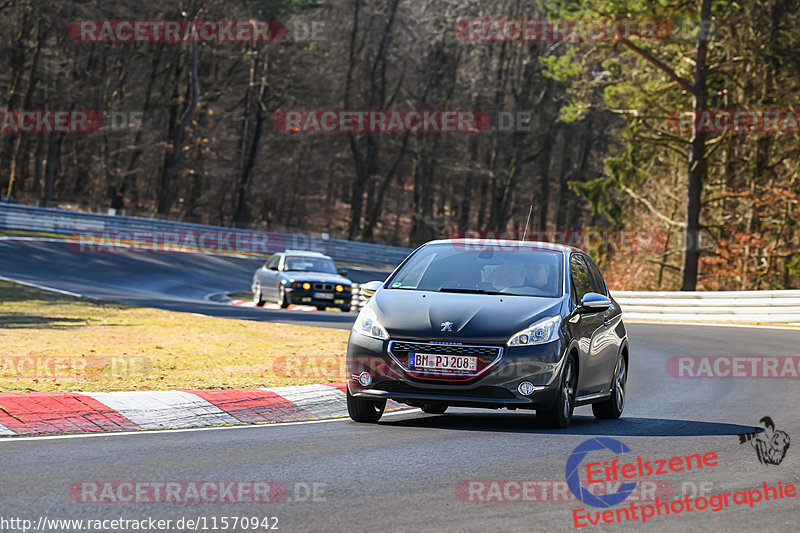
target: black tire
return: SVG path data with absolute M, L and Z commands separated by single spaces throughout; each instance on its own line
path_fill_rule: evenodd
M 356 398 L 351 395 L 348 388 L 346 396 L 348 414 L 353 421 L 361 423 L 376 423 L 381 417 L 385 408 L 386 400 L 378 400 L 378 401 Z
M 550 409 L 541 410 L 537 410 L 537 418 L 542 426 L 555 429 L 566 429 L 569 425 L 574 411 L 577 380 L 577 370 L 574 357 L 570 353 L 567 357 L 562 373 L 560 385 L 554 404 Z
M 618 419 L 621 415 L 623 411 L 625 403 L 625 390 L 627 378 L 627 363 L 624 356 L 620 355 L 617 362 L 612 379 L 611 390 L 612 393 L 610 398 L 602 402 L 593 404 L 592 410 L 595 417 L 601 419 Z
M 426 413 L 431 414 L 442 414 L 446 411 L 448 407 L 446 404 L 434 403 L 424 404 L 421 406 L 421 410 Z
M 316 306 L 317 310 L 320 311 L 325 311 L 327 310 L 327 306 Z
M 351 306 L 348 305 L 346 306 L 339 307 L 339 309 L 343 312 L 350 312 L 351 310 Z
M 253 301 L 257 307 L 262 307 L 266 303 L 263 298 L 260 284 L 256 284 L 256 286 L 253 292 Z
M 288 308 L 289 304 L 288 300 L 286 296 L 285 289 L 281 286 L 279 286 L 277 290 L 278 292 L 278 302 L 277 300 L 278 305 L 282 308 Z

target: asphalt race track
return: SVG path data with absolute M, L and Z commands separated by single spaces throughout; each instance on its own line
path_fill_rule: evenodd
M 29 240 L 0 240 L 0 275 L 11 279 L 50 287 L 96 298 L 175 311 L 184 311 L 219 317 L 278 322 L 290 324 L 349 329 L 355 317 L 351 313 L 257 309 L 232 306 L 207 300 L 209 295 L 238 291 L 249 291 L 254 271 L 263 264 L 264 259 L 187 253 L 78 253 L 70 250 L 64 242 L 52 242 Z M 389 272 L 348 267 L 352 281 L 361 283 L 375 279 L 384 279 Z
M 800 355 L 800 331 L 794 329 L 641 324 L 628 324 L 631 352 L 628 394 L 622 420 L 594 421 L 589 407 L 580 407 L 569 430 L 538 430 L 534 414 L 455 409 L 443 415 L 427 415 L 415 410 L 384 417 L 378 425 L 360 425 L 344 419 L 296 424 L 75 437 L 13 438 L 0 441 L 3 464 L 0 488 L 0 518 L 23 518 L 37 523 L 40 517 L 86 519 L 205 519 L 209 531 L 214 517 L 278 517 L 278 531 L 575 531 L 573 510 L 592 515 L 649 502 L 629 500 L 607 509 L 564 500 L 563 485 L 554 499 L 552 483 L 545 483 L 547 494 L 532 490 L 526 501 L 496 501 L 521 497 L 519 486 L 507 480 L 563 482 L 568 455 L 588 438 L 609 437 L 629 446 L 630 453 L 590 452 L 585 463 L 618 459 L 635 464 L 637 455 L 648 461 L 715 452 L 718 463 L 703 468 L 636 479 L 642 485 L 660 480 L 655 496 L 683 501 L 682 493 L 708 498 L 725 493 L 800 482 L 800 423 L 798 378 L 772 379 L 675 378 L 666 373 L 667 360 L 675 356 L 700 355 L 775 356 Z M 258 261 L 158 254 L 136 256 L 76 255 L 47 243 L 3 243 L 0 247 L 0 275 L 102 298 L 228 317 L 289 322 L 287 315 L 304 324 L 347 327 L 352 314 L 300 313 L 232 308 L 202 301 L 202 295 L 217 290 L 241 290 Z M 84 481 L 277 481 L 287 488 L 287 496 L 279 503 L 84 503 L 69 487 Z M 736 506 L 733 495 L 728 508 L 665 514 L 648 519 L 586 527 L 581 530 L 672 531 L 798 531 L 799 496 Z M 741 444 L 737 435 L 752 431 L 763 416 L 771 416 L 777 428 L 796 440 L 778 465 L 762 465 L 750 443 Z M 308 494 L 316 483 L 317 498 Z

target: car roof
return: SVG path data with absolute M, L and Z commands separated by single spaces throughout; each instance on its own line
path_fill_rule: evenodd
M 312 251 L 298 250 L 286 250 L 280 253 L 287 255 L 319 258 L 332 259 L 326 255 L 319 252 Z
M 459 239 L 445 239 L 430 241 L 424 244 L 462 244 L 466 246 L 495 246 L 504 248 L 521 247 L 529 248 L 537 250 L 542 250 L 557 251 L 565 253 L 576 252 L 582 252 L 582 250 L 572 246 L 549 242 L 535 241 L 523 241 L 515 240 L 493 239 L 461 238 Z

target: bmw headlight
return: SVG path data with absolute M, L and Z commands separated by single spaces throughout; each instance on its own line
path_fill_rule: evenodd
M 362 309 L 357 318 L 353 327 L 353 331 L 363 335 L 381 340 L 384 340 L 390 338 L 386 330 L 377 320 L 376 314 L 370 306 L 367 306 Z
M 559 335 L 558 333 L 561 322 L 561 316 L 556 316 L 541 321 L 524 330 L 515 333 L 507 342 L 507 346 L 535 345 L 548 343 L 558 339 Z

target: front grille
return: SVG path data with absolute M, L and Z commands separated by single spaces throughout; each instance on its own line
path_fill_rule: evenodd
M 412 377 L 418 379 L 444 381 L 464 381 L 476 378 L 484 373 L 492 366 L 499 361 L 503 350 L 500 346 L 451 344 L 441 344 L 432 342 L 390 341 L 388 349 L 389 353 L 400 366 Z M 470 371 L 409 368 L 409 357 L 410 353 L 419 353 L 435 355 L 458 356 L 468 356 L 477 357 L 477 363 L 475 371 Z
M 313 286 L 314 290 L 321 291 L 332 291 L 333 289 L 333 284 L 323 283 L 314 283 Z
M 483 357 L 487 357 L 493 359 L 499 355 L 501 348 L 494 346 L 454 345 L 444 344 L 422 343 L 402 342 L 398 341 L 392 343 L 391 349 L 394 355 L 406 354 L 410 352 L 418 352 L 439 355 L 466 355 Z

